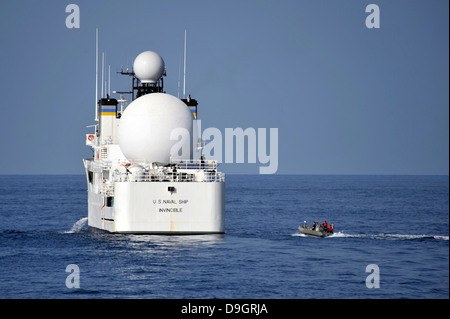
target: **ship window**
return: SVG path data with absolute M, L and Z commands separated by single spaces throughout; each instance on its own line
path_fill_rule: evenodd
M 88 177 L 89 183 L 91 183 L 92 185 L 93 181 L 93 172 L 89 171 L 88 172 Z
M 109 207 L 113 207 L 114 198 L 112 197 L 107 197 L 106 200 L 106 206 Z

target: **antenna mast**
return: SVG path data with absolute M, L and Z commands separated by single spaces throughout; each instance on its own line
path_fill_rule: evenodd
M 103 99 L 104 93 L 104 52 L 102 52 L 102 83 L 101 96 Z
M 107 70 L 106 55 L 104 58 L 104 75 L 103 73 L 104 79 L 104 80 L 103 79 L 103 76 L 102 78 L 103 82 L 104 81 L 104 90 L 104 95 L 101 97 L 106 97 L 108 93 L 107 88 Z
M 178 72 L 179 70 L 178 75 L 178 93 L 177 97 L 180 98 L 180 82 L 181 66 L 181 53 L 179 56 L 179 68 Z
M 98 28 L 96 28 L 96 80 L 95 105 L 95 121 L 98 121 L 98 109 L 97 105 L 98 101 Z
M 110 89 L 110 74 L 111 76 L 110 71 L 110 64 L 108 67 L 108 92 L 109 96 L 111 94 Z
M 183 98 L 187 97 L 186 96 L 185 92 L 186 84 L 186 38 L 187 32 L 185 28 L 185 33 L 184 50 L 184 71 L 183 88 Z

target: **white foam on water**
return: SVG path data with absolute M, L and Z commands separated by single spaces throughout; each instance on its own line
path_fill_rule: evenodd
M 336 232 L 338 233 L 334 233 L 331 235 L 327 237 L 331 237 L 336 238 L 349 237 L 356 237 L 353 235 L 344 234 L 343 232 Z
M 292 234 L 291 235 L 291 236 L 298 237 L 306 237 L 306 235 L 301 233 L 294 233 Z
M 70 230 L 63 233 L 76 233 L 80 232 L 82 228 L 83 228 L 86 223 L 88 219 L 88 217 L 83 217 L 85 218 L 82 218 L 76 222 L 74 224 Z
M 449 236 L 433 235 L 429 235 L 423 234 L 419 235 L 399 234 L 347 234 L 343 232 L 338 232 L 324 238 L 363 238 L 384 239 L 388 239 L 409 240 L 431 238 L 439 240 L 449 240 Z M 308 237 L 304 234 L 296 233 L 290 236 L 304 237 Z
M 326 238 L 361 238 L 385 239 L 391 239 L 408 240 L 421 239 L 430 238 L 442 240 L 449 240 L 449 236 L 430 235 L 424 234 L 417 235 L 403 234 L 346 234 L 342 232 L 338 232 Z

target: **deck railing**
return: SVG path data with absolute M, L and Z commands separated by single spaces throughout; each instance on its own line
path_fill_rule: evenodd
M 167 172 L 155 171 L 151 170 L 140 173 L 120 173 L 114 175 L 114 181 L 141 182 L 225 182 L 225 174 L 222 172 L 207 172 L 199 171 L 194 173 L 190 173 L 182 171 L 171 172 Z
M 154 163 L 147 168 L 140 165 L 133 165 L 129 163 L 123 163 L 114 165 L 110 162 L 101 161 L 97 162 L 92 159 L 88 159 L 85 163 L 88 171 L 100 172 L 109 171 L 109 176 L 105 176 L 102 173 L 104 189 L 105 192 L 111 192 L 110 188 L 113 182 L 225 182 L 225 173 L 217 171 L 217 161 L 213 160 L 191 160 L 173 161 L 170 163 Z

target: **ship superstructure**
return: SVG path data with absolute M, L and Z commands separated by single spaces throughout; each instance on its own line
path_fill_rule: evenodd
M 189 96 L 183 100 L 164 92 L 163 81 L 165 74 L 165 65 L 163 60 L 156 52 L 146 51 L 137 56 L 134 62 L 132 72 L 119 72 L 132 78 L 132 90 L 125 92 L 116 92 L 121 96 L 118 100 L 107 95 L 98 100 L 96 115 L 98 121 L 93 134 L 86 134 L 86 145 L 93 148 L 93 157 L 84 159 L 88 190 L 88 225 L 93 228 L 116 233 L 189 234 L 224 233 L 225 209 L 225 176 L 218 169 L 216 161 L 206 159 L 197 152 L 195 121 L 197 117 L 198 102 Z M 131 103 L 126 105 L 125 94 L 131 95 Z

